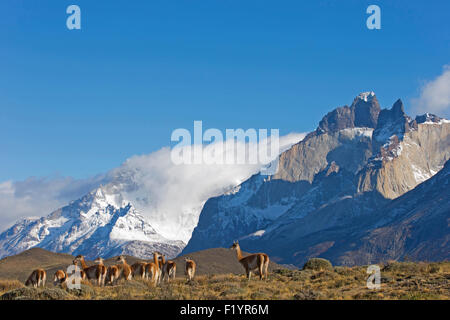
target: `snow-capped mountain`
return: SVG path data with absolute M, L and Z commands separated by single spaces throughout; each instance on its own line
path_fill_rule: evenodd
M 101 186 L 80 199 L 79 199 L 45 217 L 34 219 L 24 219 L 13 226 L 0 235 L 0 257 L 15 254 L 36 246 L 56 252 L 61 252 L 75 254 L 84 254 L 89 260 L 100 256 L 106 258 L 120 254 L 127 254 L 148 259 L 152 257 L 153 252 L 157 250 L 171 257 L 176 256 L 186 244 L 181 241 L 169 240 L 157 233 L 146 218 L 139 214 L 132 204 L 122 199 L 120 195 L 107 189 L 115 185 Z
M 299 142 L 292 145 L 292 137 L 283 143 L 276 174 L 269 176 L 257 174 L 259 167 L 229 169 L 222 166 L 174 166 L 170 161 L 170 150 L 160 150 L 150 157 L 135 157 L 109 173 L 103 185 L 77 200 L 43 218 L 22 220 L 0 235 L 0 257 L 15 254 L 35 246 L 54 251 L 85 255 L 89 258 L 101 256 L 106 258 L 123 253 L 143 258 L 150 258 L 153 251 L 158 250 L 169 256 L 215 247 L 228 247 L 233 240 L 239 239 L 246 251 L 267 251 L 276 262 L 291 263 L 301 266 L 308 257 L 321 256 L 340 264 L 371 263 L 386 258 L 399 258 L 410 252 L 430 260 L 449 258 L 448 244 L 437 248 L 439 241 L 430 241 L 435 222 L 422 226 L 419 239 L 408 240 L 408 234 L 401 226 L 412 226 L 417 229 L 419 225 L 411 220 L 407 224 L 403 219 L 412 219 L 407 213 L 418 208 L 418 204 L 406 210 L 405 199 L 413 199 L 417 187 L 432 180 L 450 158 L 450 121 L 431 114 L 426 114 L 413 119 L 404 112 L 403 103 L 399 100 L 389 109 L 381 109 L 374 92 L 366 92 L 357 96 L 351 105 L 337 108 L 323 117 L 317 128 L 303 139 L 295 137 Z M 404 235 L 406 241 L 393 241 L 396 250 L 383 252 L 384 244 L 393 239 L 382 239 L 370 232 L 391 223 L 393 230 L 384 233 L 392 237 L 398 232 Z M 415 249 L 424 245 L 429 243 L 431 255 L 424 255 Z M 440 184 L 436 182 L 428 193 L 441 195 Z M 431 213 L 419 221 L 435 221 Z M 372 235 L 373 241 L 365 241 L 364 235 Z M 439 240 L 447 236 L 439 229 Z M 438 218 L 449 214 L 446 208 Z M 429 199 L 441 200 L 440 196 Z
M 227 166 L 213 165 L 196 166 L 186 165 L 174 165 L 170 158 L 170 148 L 164 148 L 149 155 L 139 156 L 128 159 L 124 164 L 106 174 L 101 185 L 86 195 L 43 218 L 21 220 L 0 235 L 0 258 L 17 253 L 35 246 L 58 252 L 77 254 L 83 254 L 90 258 L 101 256 L 105 258 L 122 253 L 128 254 L 141 258 L 148 258 L 156 249 L 170 257 L 176 256 L 190 238 L 204 204 L 209 197 L 223 194 L 262 168 L 260 164 Z M 301 133 L 280 137 L 280 149 L 285 150 L 305 136 Z
M 227 194 L 209 199 L 204 205 L 198 224 L 182 254 L 213 247 L 228 247 L 233 240 L 241 239 L 242 247 L 249 251 L 267 251 L 277 262 L 294 264 L 301 266 L 308 257 L 317 256 L 329 258 L 338 263 L 352 263 L 359 260 L 357 256 L 350 260 L 340 259 L 343 252 L 331 254 L 335 245 L 346 241 L 352 231 L 381 208 L 389 208 L 384 211 L 384 221 L 395 218 L 391 207 L 387 207 L 394 200 L 438 173 L 450 157 L 450 121 L 428 114 L 413 119 L 405 114 L 402 101 L 398 100 L 391 109 L 381 109 L 374 92 L 366 92 L 356 97 L 351 105 L 334 109 L 321 120 L 317 129 L 300 142 L 281 154 L 277 174 L 267 177 L 255 175 Z M 324 242 L 320 235 L 328 230 L 340 229 Z M 374 256 L 367 255 L 364 263 L 379 262 L 370 260 Z M 400 255 L 406 251 L 398 250 Z M 436 259 L 444 258 L 440 254 Z

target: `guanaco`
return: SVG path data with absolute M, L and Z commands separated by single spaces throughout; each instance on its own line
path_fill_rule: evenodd
M 229 249 L 236 250 L 237 254 L 237 258 L 240 263 L 244 267 L 248 280 L 250 280 L 252 271 L 258 269 L 260 278 L 260 280 L 268 278 L 268 274 L 269 258 L 267 254 L 263 253 L 259 253 L 251 254 L 245 257 L 243 257 L 241 249 L 239 245 L 238 241 L 234 241 L 234 243 Z
M 46 277 L 46 271 L 43 269 L 35 269 L 28 278 L 25 283 L 26 286 L 32 286 L 35 288 L 36 288 L 42 285 L 42 287 L 45 287 Z
M 83 269 L 79 267 L 79 262 L 76 260 L 74 260 L 73 263 L 77 268 L 78 266 L 79 273 L 80 271 L 81 280 L 86 280 L 86 274 Z
M 160 281 L 160 274 L 161 274 L 159 266 L 159 260 L 158 258 L 161 254 L 158 252 L 154 252 L 153 254 L 154 260 L 154 262 L 147 263 L 145 273 L 146 279 L 150 279 L 153 283 L 154 281 L 155 287 Z
M 196 265 L 195 261 L 189 258 L 185 258 L 185 275 L 187 275 L 188 280 L 191 281 L 193 280 L 195 275 L 196 269 Z
M 132 272 L 131 268 L 127 263 L 124 256 L 122 255 L 120 255 L 117 259 L 117 261 L 122 263 L 122 274 L 121 272 L 122 277 L 126 280 L 131 280 L 132 278 Z
M 78 255 L 73 262 L 76 266 L 78 262 L 81 263 L 82 270 L 84 271 L 85 275 L 85 277 L 89 280 L 95 280 L 99 286 L 101 286 L 103 282 L 104 269 L 105 267 L 106 266 L 97 264 L 92 266 L 87 266 L 83 255 Z
M 145 276 L 146 262 L 136 262 L 131 266 L 133 277 L 136 278 L 140 277 L 141 279 L 145 279 Z
M 99 257 L 93 262 L 100 266 L 101 280 L 101 285 L 104 286 L 105 284 L 106 277 L 107 273 L 107 268 L 104 264 L 104 259 L 100 257 Z
M 107 283 L 105 284 L 109 284 L 113 285 L 118 279 L 120 275 L 120 271 L 118 266 L 114 265 L 109 267 L 108 266 L 105 282 Z
M 67 282 L 68 278 L 67 274 L 65 271 L 61 270 L 57 270 L 54 275 L 54 277 L 53 282 L 55 286 L 62 286 Z
M 175 279 L 176 273 L 176 264 L 174 261 L 170 260 L 166 262 L 165 259 L 164 255 L 161 255 L 162 274 L 161 276 L 163 282 L 166 278 L 168 283 L 172 277 L 172 279 Z

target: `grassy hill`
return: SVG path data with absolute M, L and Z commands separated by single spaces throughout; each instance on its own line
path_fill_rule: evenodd
M 55 288 L 50 282 L 44 289 L 24 288 L 23 281 L 35 267 L 44 267 L 49 274 L 58 268 L 63 268 L 72 262 L 73 257 L 65 254 L 58 254 L 35 248 L 0 261 L 0 299 L 145 299 L 269 299 L 305 300 L 324 299 L 450 299 L 450 262 L 392 262 L 381 264 L 381 288 L 377 290 L 368 289 L 366 285 L 367 275 L 367 266 L 346 267 L 312 264 L 310 269 L 300 270 L 289 270 L 272 263 L 268 281 L 259 281 L 256 276 L 249 282 L 243 275 L 243 270 L 237 262 L 233 251 L 225 249 L 211 249 L 189 254 L 199 265 L 196 280 L 187 282 L 183 274 L 184 261 L 182 256 L 176 260 L 178 266 L 177 279 L 169 283 L 163 283 L 156 287 L 149 281 L 141 280 L 121 281 L 114 286 L 98 287 L 84 281 L 81 292 Z M 127 257 L 130 264 L 139 259 Z M 115 263 L 114 258 L 108 260 L 107 264 Z
M 17 280 L 24 282 L 35 268 L 44 268 L 47 272 L 48 279 L 52 278 L 54 273 L 59 269 L 65 270 L 72 263 L 74 256 L 67 254 L 55 253 L 39 248 L 33 248 L 17 255 L 6 257 L 0 261 L 0 279 Z M 235 252 L 224 248 L 216 248 L 214 249 L 209 249 L 189 254 L 188 256 L 196 261 L 197 265 L 197 275 L 228 274 L 243 274 L 244 270 L 237 260 Z M 184 277 L 184 256 L 174 259 L 177 265 L 177 277 L 181 278 Z M 132 264 L 138 261 L 146 261 L 130 256 L 125 256 L 128 264 Z M 113 257 L 104 261 L 106 266 L 117 264 L 117 257 Z M 272 262 L 269 265 L 269 272 L 283 267 Z M 87 265 L 92 265 L 93 261 L 86 261 Z
M 37 268 L 42 268 L 46 270 L 48 275 L 53 275 L 56 270 L 65 268 L 72 263 L 74 257 L 68 254 L 58 253 L 51 252 L 40 248 L 33 248 L 13 256 L 6 257 L 0 260 L 0 279 L 16 279 L 22 282 L 26 280 L 32 271 Z

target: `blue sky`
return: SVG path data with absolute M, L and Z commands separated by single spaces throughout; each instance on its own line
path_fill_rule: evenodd
M 149 153 L 169 144 L 171 132 L 177 128 L 192 129 L 194 120 L 202 120 L 205 128 L 279 128 L 281 134 L 311 131 L 325 113 L 338 106 L 350 103 L 359 92 L 371 90 L 375 91 L 383 107 L 390 107 L 397 98 L 402 98 L 409 110 L 409 101 L 418 95 L 423 82 L 436 78 L 450 61 L 449 1 L 244 1 L 240 0 L 154 1 L 35 1 L 8 0 L 0 2 L 0 181 L 25 179 L 30 176 L 62 175 L 83 178 L 117 167 L 132 155 Z M 66 7 L 74 3 L 81 7 L 82 30 L 69 31 L 66 27 Z M 381 30 L 367 30 L 365 10 L 371 3 L 381 6 Z

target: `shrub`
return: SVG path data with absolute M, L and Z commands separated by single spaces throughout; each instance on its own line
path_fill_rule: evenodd
M 15 289 L 7 292 L 0 297 L 1 300 L 66 300 L 72 298 L 67 292 L 63 290 L 58 288 L 54 288 L 50 289 L 50 288 L 41 289 L 37 288 L 23 287 L 24 288 Z
M 95 292 L 92 286 L 91 285 L 81 284 L 80 287 L 80 289 L 67 289 L 67 292 L 73 295 L 83 299 L 84 298 L 90 298 L 94 296 L 95 294 Z
M 391 261 L 393 262 L 388 262 L 386 266 L 381 270 L 383 271 L 398 272 L 414 274 L 420 272 L 420 267 L 418 263 L 410 262 L 399 262 Z
M 431 263 L 428 267 L 428 272 L 431 273 L 441 273 L 442 271 L 442 266 L 440 264 L 436 263 Z
M 321 258 L 312 258 L 308 260 L 303 267 L 303 270 L 308 270 L 306 269 L 318 271 L 327 270 L 332 271 L 333 269 L 331 262 L 325 259 Z

